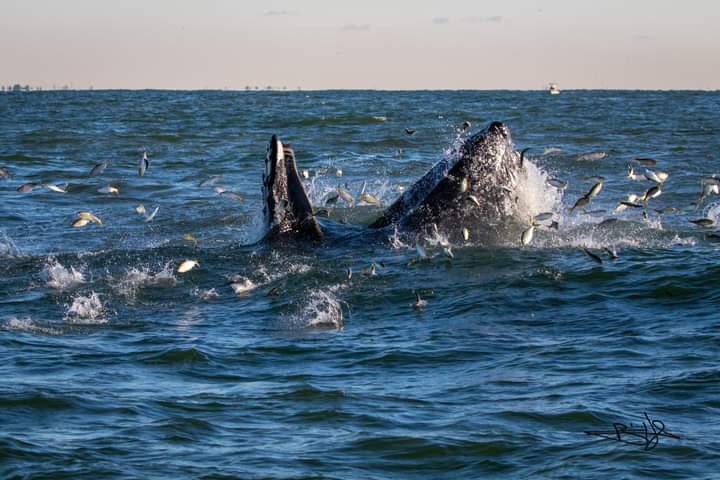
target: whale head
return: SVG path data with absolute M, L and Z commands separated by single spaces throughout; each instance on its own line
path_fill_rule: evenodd
M 466 139 L 453 158 L 441 160 L 393 204 L 370 226 L 378 228 L 393 224 L 405 229 L 421 230 L 425 227 L 432 225 L 454 233 L 461 232 L 463 227 L 486 226 L 491 229 L 515 214 L 516 190 L 522 157 L 513 148 L 509 126 L 499 122 L 493 122 L 488 127 Z
M 284 144 L 274 135 L 268 147 L 263 177 L 264 223 L 266 230 L 265 238 L 289 237 L 319 239 L 323 235 L 321 227 L 314 216 L 311 204 L 308 198 L 297 170 L 294 151 L 290 145 Z

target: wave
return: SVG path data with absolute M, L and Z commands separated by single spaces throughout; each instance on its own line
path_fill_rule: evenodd
M 10 331 L 15 331 L 46 335 L 60 335 L 62 332 L 58 329 L 37 322 L 30 317 L 17 318 L 13 316 L 4 321 L 0 326 L 5 330 Z

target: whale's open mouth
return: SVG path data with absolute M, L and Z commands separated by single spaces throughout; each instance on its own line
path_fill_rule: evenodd
M 516 211 L 517 199 L 516 190 L 522 158 L 512 147 L 509 127 L 499 122 L 494 122 L 480 132 L 467 138 L 454 157 L 441 160 L 387 209 L 370 227 L 379 228 L 394 224 L 406 229 L 417 230 L 431 225 L 453 231 L 465 226 L 495 226 L 503 223 Z M 266 237 L 288 237 L 320 239 L 323 235 L 322 229 L 313 214 L 313 210 L 297 170 L 294 151 L 290 145 L 285 145 L 274 135 L 268 149 L 263 180 L 264 214 L 267 231 Z
M 268 230 L 265 237 L 286 236 L 317 239 L 322 237 L 323 232 L 313 213 L 312 207 L 303 186 L 297 170 L 294 151 L 290 145 L 285 145 L 274 135 L 267 150 L 265 171 L 263 177 L 264 218 Z

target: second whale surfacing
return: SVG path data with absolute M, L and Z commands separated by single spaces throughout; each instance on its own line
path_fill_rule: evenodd
M 419 180 L 399 197 L 370 227 L 376 229 L 394 226 L 401 232 L 416 233 L 436 229 L 451 239 L 461 238 L 465 228 L 474 230 L 474 238 L 482 242 L 489 242 L 505 236 L 507 229 L 518 224 L 516 192 L 522 163 L 521 155 L 513 149 L 509 128 L 501 122 L 494 122 L 485 129 L 467 138 L 453 158 L 446 158 L 438 162 Z M 323 230 L 313 215 L 311 206 L 298 175 L 293 150 L 273 137 L 268 153 L 264 179 L 265 220 L 268 231 L 267 237 L 287 236 L 320 239 Z

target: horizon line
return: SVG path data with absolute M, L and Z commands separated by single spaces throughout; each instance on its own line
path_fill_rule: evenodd
M 518 89 L 506 88 L 426 88 L 412 89 L 390 88 L 355 88 L 341 87 L 319 88 L 287 88 L 275 87 L 269 88 L 265 87 L 261 88 L 220 88 L 216 87 L 186 88 L 143 87 L 143 88 L 122 87 L 96 88 L 92 86 L 84 87 L 48 87 L 13 84 L 12 86 L 20 85 L 22 89 L 28 86 L 30 90 L 4 90 L 0 93 L 27 93 L 50 92 L 84 92 L 135 91 L 139 92 L 146 91 L 189 92 L 217 92 L 274 93 L 312 92 L 335 91 L 363 91 L 386 92 L 455 92 L 468 91 L 491 92 L 548 92 L 547 88 Z M 594 88 L 582 87 L 580 88 L 562 88 L 559 92 L 598 91 L 626 91 L 649 92 L 719 92 L 720 88 L 636 88 L 628 87 Z

